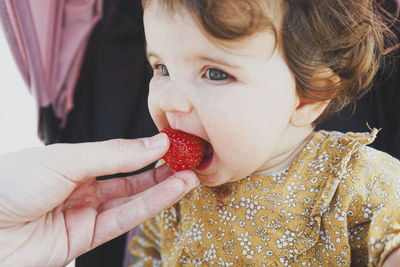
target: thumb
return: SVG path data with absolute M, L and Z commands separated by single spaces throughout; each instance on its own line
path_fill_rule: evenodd
M 75 144 L 60 144 L 37 148 L 33 148 L 0 156 L 0 220 L 4 222 L 23 222 L 36 219 L 66 200 L 78 183 L 86 178 L 135 171 L 161 158 L 168 148 L 168 137 L 164 134 L 160 134 L 153 137 L 133 140 L 124 140 L 120 139 L 100 142 Z M 1 203 L 8 203 L 2 206 Z
M 75 182 L 82 180 L 88 177 L 94 177 L 122 173 L 132 172 L 140 169 L 154 162 L 159 159 L 165 154 L 169 147 L 168 137 L 162 133 L 151 137 L 131 140 L 123 139 L 116 139 L 107 141 L 76 144 L 60 144 L 48 146 L 48 153 L 44 154 L 42 159 L 48 162 L 45 164 L 60 173 L 65 177 Z

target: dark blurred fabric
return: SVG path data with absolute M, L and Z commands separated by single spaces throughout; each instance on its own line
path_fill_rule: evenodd
M 64 129 L 60 129 L 51 108 L 42 109 L 40 113 L 40 129 L 46 143 L 67 142 L 74 143 L 79 142 L 104 140 L 112 138 L 131 138 L 149 135 L 156 131 L 149 115 L 147 106 L 148 82 L 151 76 L 151 70 L 146 67 L 144 35 L 142 20 L 142 13 L 140 1 L 120 0 L 104 0 L 104 16 L 93 31 L 87 50 L 81 73 L 77 85 L 74 98 L 74 108 L 68 117 L 67 125 Z
M 44 108 L 40 110 L 40 124 L 39 128 L 46 144 L 59 143 L 73 143 L 104 140 L 116 138 L 135 138 L 149 136 L 157 132 L 149 114 L 147 105 L 148 85 L 151 75 L 151 71 L 146 64 L 145 47 L 141 5 L 140 1 L 124 0 L 104 0 L 104 12 L 103 19 L 98 23 L 91 36 L 74 96 L 74 108 L 68 117 L 67 124 L 64 129 L 59 128 L 59 121 L 55 116 L 51 108 Z M 76 262 L 76 267 L 97 267 L 122 266 L 125 249 L 126 235 L 123 235 L 78 258 Z M 102 177 L 98 179 L 106 179 L 112 177 Z

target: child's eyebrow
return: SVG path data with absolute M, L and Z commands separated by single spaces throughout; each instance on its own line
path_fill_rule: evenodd
M 231 64 L 220 58 L 214 57 L 210 57 L 202 55 L 192 55 L 190 56 L 185 58 L 186 61 L 206 61 L 221 65 L 223 65 L 230 68 L 234 68 L 237 69 L 242 67 L 240 66 Z M 148 61 L 150 57 L 160 58 L 157 54 L 146 49 L 146 54 Z
M 150 51 L 146 48 L 146 56 L 148 61 L 150 57 L 154 57 L 158 58 L 160 57 L 156 54 Z
M 220 58 L 214 57 L 210 57 L 202 55 L 192 55 L 194 56 L 187 57 L 186 60 L 191 61 L 206 61 L 221 65 L 223 65 L 230 68 L 237 68 L 235 69 L 241 68 L 240 66 L 231 64 Z

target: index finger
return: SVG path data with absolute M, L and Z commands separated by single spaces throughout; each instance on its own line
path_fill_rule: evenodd
M 194 171 L 179 171 L 163 181 L 132 197 L 111 208 L 101 211 L 96 218 L 96 227 L 94 234 L 91 248 L 95 247 L 128 231 L 139 224 L 152 217 L 169 206 L 176 202 L 196 186 L 200 183 Z
M 98 181 L 96 182 L 97 186 L 96 187 L 97 197 L 103 202 L 119 198 L 128 197 L 139 193 L 161 182 L 173 174 L 175 172 L 165 164 L 163 165 L 152 169 L 142 173 L 127 177 L 110 179 Z

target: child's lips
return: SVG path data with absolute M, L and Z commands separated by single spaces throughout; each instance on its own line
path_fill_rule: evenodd
M 205 153 L 200 163 L 197 167 L 196 169 L 200 170 L 204 170 L 205 169 L 211 164 L 214 154 L 214 152 L 212 147 L 208 142 L 207 145 Z

